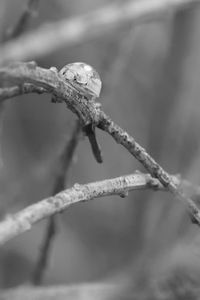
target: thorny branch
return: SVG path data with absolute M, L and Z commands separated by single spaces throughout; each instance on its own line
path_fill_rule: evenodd
M 163 186 L 180 200 L 187 204 L 188 209 L 194 223 L 200 224 L 200 213 L 195 203 L 183 193 L 174 181 L 172 177 L 135 141 L 133 137 L 113 122 L 100 108 L 100 104 L 86 99 L 68 82 L 64 82 L 57 72 L 53 69 L 46 69 L 38 67 L 34 62 L 28 63 L 15 63 L 6 68 L 0 68 L 0 79 L 12 83 L 21 85 L 29 83 L 45 88 L 48 92 L 63 100 L 67 105 L 78 117 L 82 124 L 92 124 L 111 135 L 115 141 L 123 146 L 148 170 L 152 177 L 157 178 Z M 89 184 L 82 186 L 76 185 L 72 188 L 66 191 L 60 193 L 55 196 L 42 201 L 30 207 L 7 219 L 0 224 L 0 242 L 2 243 L 24 231 L 30 229 L 31 225 L 40 220 L 46 217 L 61 211 L 68 207 L 70 204 L 95 198 L 113 194 L 123 194 L 128 190 L 135 189 L 135 177 L 119 177 L 113 181 L 111 180 Z M 106 185 L 109 181 L 109 186 Z
M 123 24 L 136 22 L 140 21 L 144 22 L 155 21 L 155 16 L 166 15 L 166 13 L 173 13 L 173 11 L 195 3 L 199 3 L 199 0 L 140 0 L 134 1 L 125 1 L 121 4 L 112 4 L 82 16 L 74 17 L 70 19 L 60 21 L 50 24 L 46 24 L 39 28 L 3 45 L 0 49 L 0 64 L 7 62 L 21 60 L 27 60 L 42 56 L 52 52 L 63 46 L 69 46 L 78 44 L 89 39 L 94 36 L 105 34 L 111 29 L 115 28 L 116 29 Z

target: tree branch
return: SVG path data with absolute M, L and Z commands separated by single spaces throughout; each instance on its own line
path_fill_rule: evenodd
M 5 82 L 9 82 L 10 86 L 12 84 L 21 86 L 26 83 L 30 83 L 36 86 L 44 88 L 50 93 L 56 96 L 57 98 L 66 99 L 66 103 L 68 107 L 72 112 L 76 113 L 81 122 L 85 125 L 95 123 L 95 117 L 96 105 L 91 101 L 89 106 L 87 101 L 69 82 L 63 81 L 63 80 L 54 69 L 46 69 L 38 67 L 35 62 L 23 63 L 18 63 L 16 62 L 7 67 L 1 68 L 0 71 L 0 79 Z
M 148 174 L 142 174 L 133 174 L 96 182 L 83 185 L 77 184 L 70 188 L 30 206 L 13 215 L 8 215 L 0 224 L 0 244 L 2 245 L 7 241 L 30 229 L 34 224 L 43 219 L 63 211 L 68 208 L 68 207 L 77 203 L 87 201 L 106 196 L 114 195 L 118 195 L 122 197 L 126 196 L 128 191 L 142 189 L 156 189 L 165 190 L 164 188 L 157 179 L 153 178 Z M 180 181 L 177 177 L 172 177 L 174 184 L 178 185 Z
M 142 0 L 132 1 L 133 0 L 120 4 L 113 4 L 102 8 L 98 10 L 79 17 L 73 17 L 70 19 L 59 21 L 51 24 L 45 25 L 33 31 L 26 34 L 15 40 L 8 42 L 1 47 L 0 52 L 0 64 L 14 60 L 27 60 L 42 56 L 52 52 L 63 46 L 69 46 L 78 44 L 91 38 L 91 37 L 103 34 L 114 28 L 118 28 L 124 23 L 136 21 L 150 21 L 155 20 L 155 17 L 162 14 L 166 15 L 166 12 L 172 12 L 175 10 L 194 3 L 199 3 L 199 0 Z
M 32 84 L 27 84 L 29 83 L 18 86 L 14 86 L 6 88 L 0 88 L 0 101 L 3 101 L 10 98 L 25 94 L 34 93 L 42 94 L 47 92 L 44 88 L 36 86 Z
M 136 159 L 142 163 L 142 164 L 151 175 L 159 180 L 163 185 L 166 188 L 178 199 L 186 204 L 193 223 L 200 225 L 200 212 L 193 200 L 185 196 L 184 194 L 174 183 L 170 175 L 147 153 L 145 149 L 138 144 L 132 136 L 131 136 L 124 130 L 112 121 L 100 108 L 100 104 L 93 101 L 89 101 L 77 90 L 68 82 L 64 81 L 53 68 L 50 70 L 38 67 L 33 61 L 29 63 L 13 63 L 10 67 L 0 68 L 0 79 L 7 81 L 10 83 L 14 82 L 19 84 L 30 83 L 43 87 L 48 91 L 64 101 L 72 112 L 76 113 L 81 123 L 84 125 L 92 124 L 103 130 L 113 137 L 115 141 L 125 147 Z

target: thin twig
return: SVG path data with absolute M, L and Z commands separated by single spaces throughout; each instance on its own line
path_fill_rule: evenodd
M 89 102 L 84 98 L 80 92 L 73 87 L 70 83 L 63 80 L 55 70 L 49 69 L 45 69 L 37 66 L 35 62 L 21 63 L 16 62 L 7 67 L 0 68 L 0 80 L 3 82 L 15 85 L 22 85 L 26 83 L 30 83 L 36 86 L 45 88 L 49 93 L 53 94 L 56 98 L 66 99 L 66 103 L 69 109 L 77 115 L 80 121 L 83 125 L 87 125 L 92 123 L 96 123 L 95 120 L 96 113 L 98 110 L 95 103 L 90 101 Z
M 92 101 L 87 101 L 80 93 L 80 91 L 76 90 L 69 82 L 63 81 L 58 74 L 54 71 L 38 67 L 33 61 L 29 63 L 15 63 L 9 67 L 0 69 L 0 79 L 11 82 L 14 82 L 19 84 L 23 84 L 28 82 L 43 87 L 57 97 L 63 99 L 69 109 L 78 116 L 80 122 L 85 125 L 92 124 L 103 130 L 113 137 L 116 142 L 124 146 L 146 169 L 153 177 L 158 178 L 161 183 L 177 198 L 187 205 L 188 210 L 192 220 L 191 221 L 200 225 L 200 211 L 192 199 L 186 197 L 182 191 L 176 186 L 168 173 L 149 155 L 145 149 L 138 144 L 132 136 L 112 121 L 110 117 L 105 114 L 100 108 L 99 104 Z
M 9 40 L 17 37 L 23 33 L 27 27 L 29 23 L 31 18 L 35 17 L 37 14 L 37 9 L 39 1 L 40 0 L 28 0 L 28 2 L 25 7 L 23 12 L 16 25 L 11 29 L 9 29 L 5 36 L 4 41 L 7 40 Z
M 51 215 L 53 216 L 50 216 L 47 222 L 47 225 L 44 237 L 39 255 L 38 261 L 36 263 L 36 267 L 35 267 L 32 280 L 31 279 L 32 284 L 36 285 L 40 285 L 42 281 L 43 275 L 46 269 L 48 262 L 50 254 L 51 247 L 53 243 L 53 240 L 55 236 L 56 230 L 56 224 L 55 215 Z
M 168 173 L 148 154 L 146 150 L 137 143 L 132 136 L 131 136 L 125 131 L 120 127 L 113 122 L 105 113 L 101 111 L 99 117 L 100 121 L 99 122 L 98 127 L 110 134 L 114 139 L 118 143 L 124 146 L 145 168 L 152 176 L 158 179 L 163 185 L 166 188 L 178 199 L 187 205 L 188 211 L 190 215 L 192 222 L 198 224 L 200 227 L 200 212 L 194 201 L 185 195 L 177 186 L 173 181 Z
M 3 45 L 0 50 L 0 64 L 7 62 L 21 60 L 27 60 L 46 55 L 64 46 L 70 46 L 84 42 L 95 36 L 104 34 L 114 29 L 117 29 L 125 23 L 130 22 L 137 21 L 145 22 L 154 21 L 157 16 L 159 17 L 163 14 L 165 18 L 167 12 L 172 12 L 175 10 L 194 3 L 199 3 L 199 0 L 142 0 L 132 1 L 125 2 L 119 5 L 118 3 L 106 6 L 98 10 L 79 17 L 73 17 L 70 19 L 60 21 L 50 24 L 46 24 L 39 28 Z
M 69 169 L 72 163 L 74 154 L 78 144 L 79 140 L 80 140 L 81 128 L 79 121 L 77 121 L 72 131 L 70 139 L 66 142 L 66 144 L 59 158 L 57 163 L 60 167 L 59 168 L 59 173 L 57 174 L 55 183 L 53 191 L 53 195 L 54 195 L 61 191 L 65 188 Z
M 60 212 L 77 203 L 87 201 L 106 196 L 114 195 L 118 195 L 122 197 L 126 196 L 128 191 L 142 189 L 157 189 L 165 190 L 164 188 L 157 179 L 153 178 L 148 174 L 141 174 L 139 173 L 115 178 L 91 183 L 83 185 L 77 184 L 70 188 L 59 193 L 52 197 L 47 198 L 26 208 L 15 214 L 7 216 L 4 221 L 0 222 L 0 244 L 2 244 L 24 232 L 30 230 L 33 225 L 39 221 Z M 173 182 L 178 185 L 179 179 L 172 177 Z
M 55 182 L 52 195 L 54 195 L 65 189 L 68 171 L 72 162 L 75 151 L 80 137 L 81 127 L 78 121 L 77 121 L 75 126 L 72 132 L 70 140 L 67 143 L 58 159 L 57 163 L 59 167 L 59 172 L 56 176 Z M 42 281 L 43 275 L 47 266 L 50 254 L 51 246 L 53 244 L 53 240 L 55 236 L 56 230 L 56 220 L 53 214 L 48 220 L 47 228 L 45 234 L 43 242 L 40 253 L 33 275 L 32 283 L 35 285 L 39 285 Z
M 3 101 L 10 98 L 25 94 L 34 93 L 42 94 L 47 92 L 44 88 L 36 86 L 32 84 L 27 84 L 29 83 L 18 86 L 14 86 L 6 88 L 0 88 L 0 101 Z

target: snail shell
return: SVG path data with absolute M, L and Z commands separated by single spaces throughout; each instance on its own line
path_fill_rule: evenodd
M 59 75 L 64 79 L 69 82 L 89 99 L 99 97 L 101 91 L 102 83 L 99 75 L 97 71 L 91 66 L 85 63 L 81 62 L 77 62 L 75 63 L 71 63 L 66 65 L 59 71 Z

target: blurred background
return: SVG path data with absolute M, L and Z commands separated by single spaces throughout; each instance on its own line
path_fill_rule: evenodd
M 192 5 L 186 8 L 168 12 L 150 22 L 123 22 L 121 26 L 112 27 L 108 31 L 74 45 L 63 46 L 41 57 L 30 57 L 42 67 L 48 68 L 54 66 L 59 69 L 68 63 L 79 61 L 87 62 L 98 70 L 103 82 L 103 89 L 100 100 L 104 110 L 119 125 L 125 129 L 171 174 L 180 173 L 183 177 L 196 184 L 200 183 L 200 117 L 199 95 L 200 91 L 200 6 Z M 131 292 L 150 296 L 146 299 L 190 299 L 195 289 L 199 287 L 200 264 L 199 260 L 200 252 L 199 228 L 191 223 L 184 206 L 168 193 L 148 191 L 135 191 L 130 193 L 128 198 L 107 197 L 74 206 L 56 217 L 56 233 L 49 255 L 49 261 L 43 277 L 43 285 L 89 282 L 119 282 L 130 287 Z M 0 176 L 0 208 L 1 218 L 8 213 L 14 212 L 51 195 L 58 168 L 58 158 L 75 125 L 76 117 L 62 104 L 52 104 L 50 95 L 29 94 L 14 98 L 5 102 L 1 115 L 1 148 L 2 162 Z M 97 134 L 103 153 L 104 163 L 100 165 L 94 159 L 87 139 L 80 139 L 68 176 L 66 185 L 70 187 L 75 183 L 86 183 L 132 173 L 136 170 L 145 171 L 141 166 L 124 148 L 117 144 L 105 133 L 98 130 Z M 30 281 L 39 256 L 47 225 L 47 219 L 34 226 L 32 230 L 7 243 L 0 251 L 0 288 L 14 287 Z M 88 0 L 42 0 L 38 2 L 37 16 L 31 19 L 26 33 L 45 24 L 81 15 L 110 4 L 124 3 L 128 1 Z M 0 0 L 0 35 L 15 25 L 27 3 L 25 0 Z M 166 298 L 159 296 L 162 290 Z M 172 290 L 179 295 L 174 298 Z

